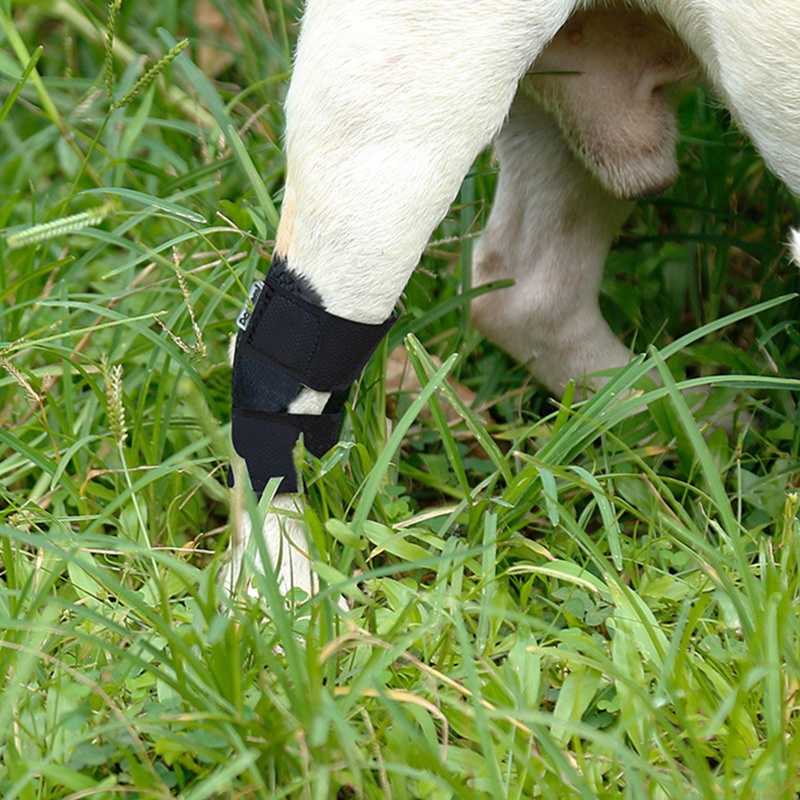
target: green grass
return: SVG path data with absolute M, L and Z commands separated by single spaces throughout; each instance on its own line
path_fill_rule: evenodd
M 383 346 L 357 387 L 342 446 L 306 469 L 310 501 L 305 518 L 324 591 L 285 609 L 269 575 L 256 578 L 265 601 L 222 597 L 217 581 L 228 536 L 227 342 L 250 281 L 266 265 L 282 193 L 281 110 L 298 12 L 293 6 L 232 0 L 224 4 L 233 40 L 201 26 L 194 3 L 123 3 L 109 51 L 105 6 L 89 0 L 0 4 L 0 580 L 0 795 L 6 800 L 73 798 L 652 798 L 795 798 L 800 790 L 798 695 L 800 687 L 800 477 L 798 271 L 788 265 L 780 243 L 799 209 L 721 112 L 698 91 L 684 99 L 681 182 L 666 197 L 640 205 L 609 262 L 602 301 L 608 319 L 634 350 L 647 352 L 585 404 L 555 402 L 466 324 L 469 237 L 484 224 L 496 174 L 489 155 L 480 158 L 403 298 L 392 345 L 408 337 L 412 365 L 425 376 L 437 372 L 428 356 L 460 355 L 435 377 L 426 401 L 392 397 L 388 429 Z M 477 392 L 478 417 L 442 380 L 446 371 Z M 715 386 L 701 409 L 691 409 L 679 390 L 697 381 Z M 706 423 L 733 398 L 740 412 L 731 434 Z M 154 76 L 142 77 L 185 36 L 191 44 Z M 652 368 L 663 374 L 662 388 L 642 380 Z M 341 594 L 354 601 L 346 614 L 336 612 Z

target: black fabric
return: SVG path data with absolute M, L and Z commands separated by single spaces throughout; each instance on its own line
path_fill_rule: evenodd
M 236 408 L 256 409 L 264 412 L 279 413 L 287 412 L 290 405 L 300 393 L 303 387 L 299 382 L 276 367 L 250 357 L 237 348 L 234 357 L 234 364 L 231 381 L 231 394 L 232 406 Z
M 307 450 L 319 458 L 338 442 L 341 408 L 351 385 L 395 320 L 393 316 L 380 325 L 367 325 L 332 315 L 309 300 L 318 299 L 307 286 L 299 284 L 283 263 L 273 263 L 273 272 L 264 281 L 251 316 L 243 314 L 235 353 L 232 386 L 232 437 L 235 450 L 245 461 L 253 490 L 260 495 L 272 477 L 283 477 L 278 492 L 290 494 L 299 490 L 292 452 L 301 434 Z M 304 386 L 331 395 L 321 415 L 301 415 L 285 413 Z M 229 474 L 229 485 L 233 482 L 232 470 Z
M 298 491 L 298 479 L 292 455 L 295 446 L 302 433 L 305 448 L 316 457 L 321 457 L 338 442 L 341 413 L 329 413 L 320 415 L 277 414 L 238 408 L 232 408 L 232 437 L 235 450 L 245 460 L 253 491 L 260 495 L 272 477 L 284 476 L 278 488 L 278 493 L 293 493 Z M 233 481 L 232 470 L 229 474 L 229 486 Z
M 238 347 L 242 355 L 274 366 L 306 386 L 318 391 L 329 392 L 348 389 L 358 376 L 366 363 L 395 320 L 394 315 L 380 325 L 367 325 L 335 316 L 290 292 L 267 277 L 246 328 L 240 335 Z

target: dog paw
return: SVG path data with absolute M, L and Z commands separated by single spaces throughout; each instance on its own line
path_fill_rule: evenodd
M 232 504 L 233 532 L 228 561 L 221 576 L 224 589 L 231 596 L 243 591 L 253 598 L 260 595 L 254 575 L 269 570 L 274 576 L 281 594 L 296 600 L 301 600 L 316 594 L 318 590 L 316 576 L 312 570 L 306 537 L 301 522 L 292 515 L 301 511 L 299 499 L 292 495 L 279 495 L 274 498 L 259 530 L 255 531 L 251 518 L 244 506 L 240 493 L 235 492 Z M 264 555 L 269 562 L 264 564 Z

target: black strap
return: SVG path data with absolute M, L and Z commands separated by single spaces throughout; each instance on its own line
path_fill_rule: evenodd
M 297 475 L 292 455 L 295 446 L 302 433 L 305 448 L 316 457 L 321 457 L 338 442 L 341 413 L 315 415 L 311 414 L 274 414 L 233 407 L 232 412 L 232 437 L 235 450 L 245 460 L 253 491 L 260 495 L 272 477 L 283 476 L 278 493 L 293 493 L 298 491 Z M 227 481 L 232 485 L 233 478 L 231 470 Z
M 244 354 L 272 365 L 314 390 L 325 392 L 348 389 L 358 376 L 372 354 L 395 321 L 394 315 L 381 324 L 372 325 L 356 322 L 339 317 L 307 302 L 267 277 L 240 339 L 238 346 Z

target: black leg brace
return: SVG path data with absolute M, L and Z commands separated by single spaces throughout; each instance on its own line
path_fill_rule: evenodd
M 260 495 L 271 477 L 283 477 L 278 492 L 296 492 L 299 485 L 291 453 L 301 433 L 308 451 L 319 458 L 338 442 L 341 409 L 350 387 L 395 320 L 394 315 L 380 325 L 367 325 L 332 315 L 321 307 L 320 298 L 307 281 L 289 271 L 284 260 L 276 255 L 268 277 L 251 288 L 252 314 L 244 310 L 238 320 L 240 330 L 235 351 L 232 382 L 232 437 L 235 450 L 245 461 L 253 490 Z M 322 414 L 290 414 L 287 409 L 304 387 L 332 394 Z

